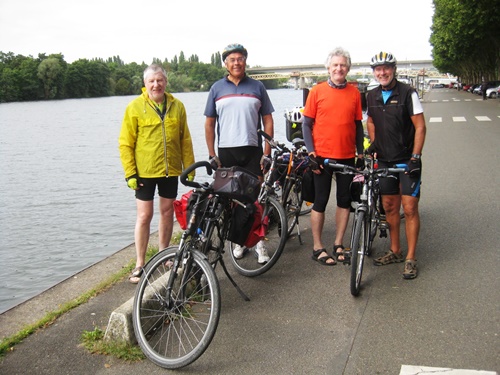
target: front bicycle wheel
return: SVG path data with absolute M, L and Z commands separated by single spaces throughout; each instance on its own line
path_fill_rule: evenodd
M 366 233 L 365 220 L 365 211 L 358 211 L 356 214 L 353 226 L 353 233 L 351 241 L 351 267 L 350 288 L 352 296 L 356 296 L 359 294 L 363 269 L 364 258 L 365 254 L 365 237 Z
M 366 253 L 369 257 L 372 253 L 373 242 L 376 236 L 378 229 L 380 217 L 376 203 L 374 201 L 374 206 L 369 209 L 369 218 L 367 222 L 368 227 L 367 228 L 368 237 Z
M 174 265 L 178 251 L 178 246 L 172 246 L 156 254 L 147 264 L 145 268 L 134 297 L 132 318 L 135 335 L 139 345 L 147 358 L 160 367 L 171 369 L 181 368 L 193 362 L 201 356 L 209 345 L 215 334 L 219 320 L 221 308 L 220 288 L 215 272 L 204 256 L 196 250 L 192 251 L 185 259 L 181 259 L 177 271 L 173 273 Z
M 282 198 L 282 204 L 287 217 L 287 236 L 291 236 L 294 229 L 298 222 L 298 218 L 301 212 L 302 204 L 303 203 L 300 184 L 296 179 L 287 180 Z
M 282 254 L 287 238 L 287 220 L 285 212 L 282 205 L 273 197 L 268 196 L 263 204 L 263 216 L 262 221 L 268 223 L 265 237 L 255 247 L 249 248 L 245 248 L 243 254 L 237 259 L 233 251 L 236 245 L 230 241 L 229 249 L 230 258 L 237 272 L 242 275 L 249 277 L 259 276 L 272 268 Z M 259 257 L 259 252 L 267 253 L 267 257 Z

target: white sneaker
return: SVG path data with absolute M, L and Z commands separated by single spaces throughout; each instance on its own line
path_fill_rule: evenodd
M 238 245 L 236 245 L 233 250 L 233 252 L 234 258 L 239 259 L 243 258 L 244 253 L 245 251 L 245 247 Z
M 258 243 L 255 250 L 258 256 L 258 263 L 261 264 L 267 263 L 270 259 L 270 258 L 268 255 L 267 249 L 266 249 L 263 241 L 262 240 L 258 242 Z

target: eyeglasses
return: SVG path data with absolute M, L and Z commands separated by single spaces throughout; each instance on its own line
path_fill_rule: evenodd
M 233 64 L 237 62 L 240 63 L 244 62 L 247 59 L 244 57 L 240 57 L 236 58 L 228 58 L 226 61 L 229 63 Z

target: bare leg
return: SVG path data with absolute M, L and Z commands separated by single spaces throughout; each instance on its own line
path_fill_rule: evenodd
M 402 200 L 406 223 L 405 224 L 406 234 L 408 245 L 408 251 L 406 259 L 416 260 L 416 247 L 419 233 L 420 225 L 420 221 L 418 207 L 418 198 L 409 196 L 403 196 Z
M 316 211 L 313 208 L 311 211 L 311 229 L 313 237 L 313 249 L 318 250 L 324 248 L 321 237 L 325 219 L 325 213 Z M 319 258 L 322 258 L 328 255 L 325 250 L 324 254 L 320 254 Z M 336 262 L 330 258 L 327 262 L 328 264 Z
M 159 201 L 159 205 L 160 215 L 158 227 L 159 241 L 159 251 L 163 250 L 169 246 L 172 235 L 173 230 L 173 226 L 174 212 L 173 205 L 174 199 L 171 199 L 160 197 Z
M 392 252 L 398 254 L 401 252 L 400 239 L 400 222 L 401 220 L 399 211 L 401 204 L 401 195 L 383 195 L 382 198 L 383 206 L 386 214 L 386 218 L 389 228 L 391 247 Z
M 342 245 L 345 232 L 347 228 L 350 212 L 349 208 L 345 208 L 337 207 L 336 210 L 336 237 L 333 245 Z M 340 255 L 341 259 L 338 260 L 343 262 L 344 258 L 343 255 Z
M 145 257 L 149 240 L 150 234 L 150 225 L 153 215 L 154 210 L 153 207 L 153 201 L 143 201 L 136 198 L 137 211 L 137 215 L 135 229 L 135 236 L 136 258 L 136 267 L 140 267 L 144 266 L 145 262 Z

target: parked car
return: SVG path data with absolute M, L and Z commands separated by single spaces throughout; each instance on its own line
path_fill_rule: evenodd
M 437 88 L 443 88 L 446 86 L 442 83 L 441 83 L 437 82 L 439 83 L 435 83 L 430 86 L 434 89 Z
M 462 86 L 462 90 L 465 91 L 469 91 L 470 87 L 471 89 L 472 84 L 466 84 Z
M 486 90 L 486 94 L 487 98 L 497 98 L 498 96 L 498 91 L 500 90 L 500 86 L 496 87 L 490 88 Z
M 467 90 L 471 93 L 474 93 L 474 90 L 479 86 L 481 85 L 479 84 L 474 84 Z
M 472 92 L 473 94 L 482 95 L 481 84 L 478 84 L 473 90 Z

